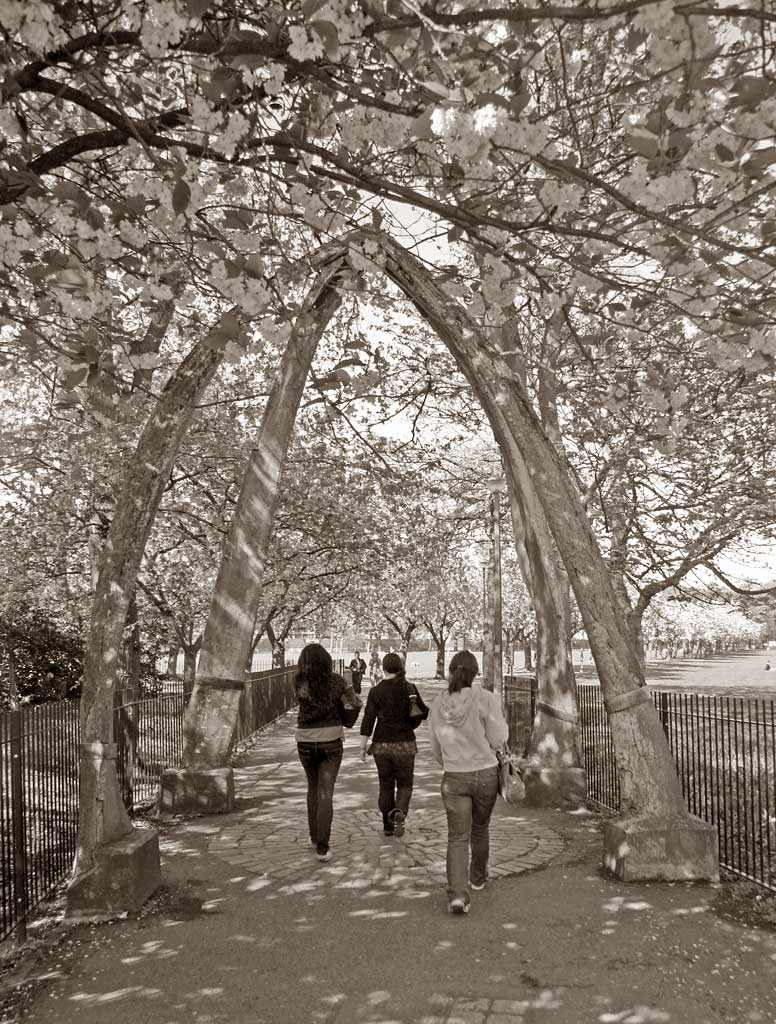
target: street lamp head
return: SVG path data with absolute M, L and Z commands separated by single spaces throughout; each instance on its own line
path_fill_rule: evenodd
M 498 477 L 492 477 L 485 480 L 486 487 L 487 487 L 491 494 L 496 494 L 506 492 L 507 483 L 506 479 L 503 475 Z

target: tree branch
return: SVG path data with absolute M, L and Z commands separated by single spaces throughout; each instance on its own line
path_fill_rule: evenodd
M 731 590 L 737 594 L 745 596 L 752 596 L 776 593 L 776 585 L 762 589 L 750 590 L 745 590 L 738 587 L 717 568 L 709 561 L 701 563 L 707 568 Z

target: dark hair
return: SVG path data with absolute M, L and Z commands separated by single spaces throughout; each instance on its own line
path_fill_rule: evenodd
M 471 686 L 473 680 L 479 672 L 479 666 L 476 658 L 469 650 L 462 650 L 455 654 L 450 662 L 448 672 L 448 693 L 454 693 Z
M 297 690 L 301 683 L 306 683 L 312 697 L 319 700 L 324 697 L 328 692 L 332 676 L 333 663 L 329 652 L 321 645 L 317 643 L 310 643 L 304 647 L 300 653 L 297 664 L 298 670 L 295 680 Z
M 382 667 L 385 672 L 400 675 L 404 675 L 404 664 L 400 655 L 394 652 L 389 652 L 382 658 Z

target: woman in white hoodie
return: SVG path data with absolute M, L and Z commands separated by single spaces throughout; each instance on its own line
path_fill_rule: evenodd
M 508 727 L 496 695 L 472 683 L 479 671 L 478 661 L 470 651 L 460 651 L 451 659 L 448 678 L 448 692 L 435 700 L 428 718 L 432 753 L 444 770 L 441 792 L 448 820 L 447 879 L 448 908 L 453 914 L 469 913 L 471 889 L 481 890 L 486 883 L 489 852 L 489 823 L 497 795 L 498 763 L 495 750 L 502 748 L 508 737 Z

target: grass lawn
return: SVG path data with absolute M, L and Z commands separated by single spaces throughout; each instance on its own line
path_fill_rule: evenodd
M 705 659 L 687 659 L 668 662 L 648 662 L 646 674 L 647 683 L 656 688 L 690 690 L 694 692 L 719 693 L 764 699 L 776 699 L 776 659 L 771 652 L 763 650 L 721 654 Z M 769 662 L 774 666 L 772 671 L 765 671 L 765 665 Z
M 684 690 L 700 693 L 726 693 L 730 695 L 776 700 L 776 651 L 759 650 L 715 655 L 705 659 L 679 659 L 672 661 L 649 661 L 646 670 L 647 683 L 656 688 Z M 407 675 L 410 680 L 434 687 L 435 652 L 410 652 L 407 658 Z M 578 652 L 575 652 L 574 667 L 578 681 L 584 683 L 596 682 L 597 677 L 594 664 L 586 651 L 583 669 L 579 669 Z M 517 671 L 523 670 L 521 653 Z M 770 661 L 773 671 L 766 671 L 765 666 Z M 474 652 L 481 664 L 481 651 Z M 368 691 L 368 676 L 366 676 L 364 689 Z M 347 652 L 345 659 L 347 663 L 352 655 Z

